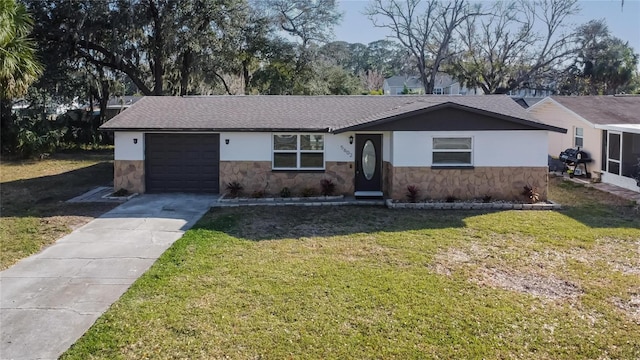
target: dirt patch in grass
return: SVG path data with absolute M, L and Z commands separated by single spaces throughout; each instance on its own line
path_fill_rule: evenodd
M 550 276 L 542 274 L 524 273 L 514 270 L 499 269 L 479 268 L 477 272 L 478 277 L 471 280 L 482 286 L 489 286 L 529 294 L 537 297 L 551 299 L 561 299 L 576 298 L 583 292 L 578 285 L 566 280 L 559 279 L 554 276 Z
M 471 274 L 469 281 L 481 285 L 529 294 L 540 298 L 555 299 L 577 298 L 582 292 L 578 285 L 569 281 L 560 279 L 553 275 L 540 272 L 533 272 L 501 266 L 499 268 L 487 266 L 486 259 L 504 254 L 504 250 L 500 251 L 500 246 L 490 247 L 475 243 L 469 247 L 469 251 L 455 248 L 451 248 L 439 253 L 434 257 L 434 261 L 430 266 L 431 270 L 442 275 L 451 276 L 454 271 L 466 268 L 470 270 Z M 537 265 L 542 269 L 545 265 Z
M 618 298 L 614 298 L 613 301 L 616 306 L 630 317 L 635 323 L 640 324 L 640 294 L 636 294 L 631 296 L 629 300 L 625 300 Z
M 609 241 L 605 241 L 603 246 L 611 256 L 606 257 L 608 258 L 608 263 L 616 270 L 620 271 L 624 274 L 640 276 L 640 240 L 634 243 L 635 246 L 625 246 L 616 241 L 611 239 L 606 239 Z

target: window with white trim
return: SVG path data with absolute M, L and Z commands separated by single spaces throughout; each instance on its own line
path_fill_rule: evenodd
M 472 137 L 435 137 L 431 140 L 433 141 L 432 152 L 432 166 L 472 166 L 472 146 L 473 144 Z
M 441 87 L 435 87 L 433 90 L 433 94 L 437 95 L 441 95 L 444 94 L 444 89 Z
M 578 147 L 582 148 L 583 146 L 584 141 L 583 128 L 576 127 L 574 131 L 574 147 Z
M 324 170 L 324 135 L 320 134 L 273 134 L 273 157 L 272 168 L 275 170 Z

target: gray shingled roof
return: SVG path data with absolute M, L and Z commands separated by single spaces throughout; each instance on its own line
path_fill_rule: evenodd
M 218 96 L 196 97 L 145 97 L 100 127 L 104 130 L 189 130 L 238 131 L 285 131 L 289 130 L 322 131 L 334 131 L 386 119 L 407 113 L 442 106 L 448 103 L 529 122 L 542 128 L 548 127 L 532 119 L 528 113 L 508 96 L 460 96 L 425 95 L 421 96 Z
M 580 116 L 593 124 L 640 124 L 640 96 L 553 96 L 552 99 Z

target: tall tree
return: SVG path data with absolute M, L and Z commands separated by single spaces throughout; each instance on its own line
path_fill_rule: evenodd
M 369 50 L 367 46 L 361 43 L 349 43 L 342 41 L 335 41 L 325 44 L 319 48 L 319 52 L 320 60 L 328 62 L 341 67 L 349 72 L 353 75 L 356 75 L 362 71 L 367 71 L 370 67 Z
M 461 81 L 473 87 L 481 87 L 485 94 L 506 93 L 527 84 L 531 84 L 546 77 L 576 52 L 575 33 L 570 27 L 569 18 L 580 10 L 576 0 L 543 0 L 531 1 L 520 0 L 516 1 L 502 1 L 495 4 L 489 14 L 477 17 L 468 17 L 458 31 L 460 35 L 460 51 L 450 70 Z
M 39 40 L 56 44 L 60 54 L 69 54 L 73 59 L 86 62 L 106 72 L 124 73 L 144 95 L 186 94 L 197 79 L 206 78 L 212 81 L 220 77 L 215 66 L 224 63 L 218 55 L 230 51 L 222 35 L 237 27 L 242 18 L 237 16 L 244 8 L 242 0 L 222 0 L 218 1 L 196 0 L 109 0 L 103 1 L 81 0 L 71 2 L 64 0 L 25 0 L 35 15 Z
M 29 37 L 32 28 L 33 22 L 24 5 L 18 3 L 14 0 L 0 0 L 0 111 L 2 139 L 4 144 L 12 122 L 11 110 L 12 106 L 12 99 L 24 95 L 31 84 L 40 76 L 42 69 L 35 55 L 34 44 Z
M 313 62 L 316 61 L 318 45 L 328 42 L 333 35 L 333 27 L 341 21 L 341 14 L 338 10 L 335 0 L 267 0 L 266 5 L 274 17 L 280 29 L 298 42 L 297 55 L 295 70 L 293 93 L 308 94 L 310 90 L 307 86 L 308 81 L 314 76 Z
M 299 39 L 303 48 L 307 48 L 312 42 L 321 43 L 327 43 L 333 35 L 333 28 L 341 19 L 341 13 L 339 13 L 335 0 L 268 0 L 268 5 L 275 14 L 276 20 L 282 30 Z
M 276 38 L 269 41 L 263 51 L 263 60 L 259 67 L 254 73 L 250 82 L 252 89 L 260 94 L 277 95 L 289 95 L 294 94 L 294 90 L 296 79 L 296 66 L 297 58 L 296 45 L 281 38 Z
M 24 95 L 31 84 L 38 78 L 42 71 L 41 65 L 36 59 L 33 41 L 29 38 L 33 25 L 33 21 L 27 12 L 24 4 L 19 4 L 14 0 L 0 0 L 0 99 L 10 99 Z
M 433 91 L 436 76 L 443 62 L 451 56 L 451 45 L 455 35 L 455 30 L 464 22 L 481 14 L 479 5 L 471 6 L 468 1 L 464 0 L 441 1 L 437 0 L 373 0 L 366 11 L 374 26 L 389 29 L 392 34 L 416 61 L 418 70 L 426 93 L 430 95 Z
M 352 62 L 353 56 L 350 50 L 351 44 L 347 42 L 343 41 L 333 41 L 325 44 L 320 47 L 318 53 L 320 60 L 345 68 L 345 69 L 349 67 L 351 62 Z
M 639 55 L 625 42 L 611 35 L 604 20 L 593 20 L 578 28 L 578 34 L 580 49 L 566 76 L 561 88 L 562 94 L 581 95 L 609 95 L 634 90 L 633 80 L 637 76 L 637 68 Z
M 369 68 L 381 73 L 385 77 L 389 77 L 402 74 L 412 75 L 417 72 L 418 69 L 410 68 L 408 62 L 407 50 L 405 49 L 395 41 L 387 40 L 379 40 L 370 43 L 367 45 L 368 51 L 367 50 L 368 56 Z

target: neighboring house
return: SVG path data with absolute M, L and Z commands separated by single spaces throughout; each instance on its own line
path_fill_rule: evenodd
M 112 118 L 132 105 L 144 96 L 116 96 L 118 97 L 113 97 L 108 100 L 106 111 L 106 115 L 105 119 L 107 120 Z
M 547 124 L 568 129 L 567 134 L 555 133 L 549 133 L 549 154 L 556 157 L 565 149 L 579 147 L 589 153 L 593 161 L 589 166 L 589 170 L 595 178 L 601 177 L 601 181 L 636 191 L 640 191 L 636 180 L 640 175 L 640 96 L 621 95 L 623 96 L 555 96 L 546 98 L 526 110 L 537 120 Z
M 566 130 L 536 122 L 508 96 L 235 96 L 187 97 L 146 97 L 103 125 L 100 129 L 115 132 L 114 188 L 138 192 L 201 192 L 224 193 L 229 182 L 238 181 L 248 194 L 260 190 L 277 195 L 284 186 L 297 193 L 308 187 L 319 189 L 321 179 L 332 179 L 338 193 L 361 197 L 383 197 L 405 199 L 408 185 L 416 185 L 423 197 L 440 199 L 452 196 L 462 199 L 487 196 L 508 199 L 518 198 L 525 184 L 537 187 L 542 197 L 546 197 L 548 171 L 547 164 L 548 132 L 562 132 Z
M 405 87 L 413 94 L 424 94 L 424 88 L 419 76 L 395 76 L 385 79 L 383 86 L 384 95 L 398 95 L 402 94 Z M 477 95 L 479 94 L 476 89 L 468 89 L 448 75 L 443 73 L 438 73 L 434 81 L 434 86 L 433 95 Z
M 51 120 L 55 120 L 57 116 L 64 114 L 68 111 L 78 109 L 83 106 L 78 102 L 78 97 L 73 99 L 71 103 L 67 103 L 51 102 L 46 105 L 44 109 L 47 119 Z M 31 108 L 31 104 L 25 99 L 21 99 L 13 103 L 12 108 L 12 112 L 20 116 L 28 116 L 34 112 Z M 38 109 L 38 113 L 42 110 Z
M 112 97 L 108 100 L 105 112 L 105 120 L 108 120 L 114 117 L 121 112 L 125 110 L 143 97 L 144 96 L 115 96 L 117 97 Z M 100 104 L 94 104 L 93 111 L 93 116 L 100 116 Z M 90 110 L 90 106 L 86 106 L 87 111 Z
M 406 87 L 410 93 L 417 94 L 424 94 L 424 88 L 421 80 L 419 76 L 404 76 L 398 75 L 385 79 L 383 85 L 384 95 L 401 95 Z

